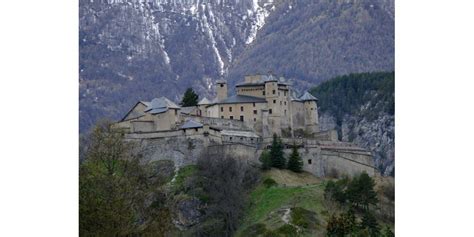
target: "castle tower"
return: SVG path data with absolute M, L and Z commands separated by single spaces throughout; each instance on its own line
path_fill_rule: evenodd
M 305 130 L 311 133 L 319 132 L 319 122 L 317 108 L 317 99 L 308 92 L 305 92 L 305 94 L 299 98 L 302 100 L 304 104 L 304 109 L 305 119 L 304 117 Z
M 225 81 L 217 81 L 217 97 L 218 101 L 221 101 L 227 98 L 228 95 L 227 84 Z

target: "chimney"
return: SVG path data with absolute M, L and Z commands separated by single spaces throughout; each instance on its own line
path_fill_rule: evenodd
M 218 101 L 221 101 L 227 98 L 227 93 L 228 95 L 227 88 L 227 83 L 224 81 L 217 81 L 217 97 Z

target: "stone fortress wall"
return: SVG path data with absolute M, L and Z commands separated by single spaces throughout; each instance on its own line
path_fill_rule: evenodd
M 206 126 L 202 128 L 162 132 L 130 133 L 126 134 L 125 138 L 130 141 L 134 141 L 138 143 L 138 152 L 146 161 L 151 162 L 161 160 L 172 160 L 175 164 L 176 168 L 192 164 L 196 164 L 198 157 L 205 151 L 223 156 L 231 156 L 255 164 L 259 163 L 258 158 L 264 149 L 268 148 L 272 141 L 268 139 L 254 139 L 252 140 L 248 137 L 241 137 L 237 136 L 231 137 Z M 285 147 L 284 151 L 288 156 L 291 152 L 291 145 L 296 144 L 299 148 L 298 150 L 304 163 L 303 170 L 309 172 L 318 177 L 324 177 L 330 175 L 345 175 L 352 176 L 364 171 L 372 176 L 376 173 L 372 158 L 371 153 L 350 143 L 346 143 L 333 140 L 322 140 L 306 138 L 297 139 L 283 138 L 282 141 Z

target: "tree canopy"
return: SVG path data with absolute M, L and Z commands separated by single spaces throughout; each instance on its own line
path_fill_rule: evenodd
M 181 102 L 180 105 L 184 107 L 191 106 L 196 106 L 198 103 L 199 96 L 196 94 L 192 88 L 188 88 L 185 92 L 184 94 Z
M 287 168 L 292 171 L 298 173 L 302 172 L 303 164 L 303 162 L 298 152 L 297 146 L 295 145 L 293 145 L 292 150 L 292 152 L 289 158 Z
M 283 149 L 283 145 L 280 138 L 275 134 L 274 133 L 270 151 L 271 161 L 272 167 L 283 169 L 286 167 L 286 160 L 284 156 Z

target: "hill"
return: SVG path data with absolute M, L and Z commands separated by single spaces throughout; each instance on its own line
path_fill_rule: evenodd
M 300 230 L 298 236 L 325 236 L 326 230 L 327 222 L 331 215 L 343 211 L 335 206 L 334 206 L 324 198 L 324 191 L 326 183 L 330 179 L 319 179 L 307 173 L 297 174 L 287 170 L 271 170 L 264 173 L 262 179 L 264 180 L 270 178 L 278 182 L 275 186 L 267 187 L 263 184 L 257 186 L 250 195 L 250 205 L 247 210 L 246 215 L 242 224 L 238 230 L 235 236 L 265 236 L 264 232 L 281 233 L 277 236 L 291 236 L 287 231 L 291 229 L 288 225 Z M 384 177 L 377 177 L 376 182 L 379 199 L 383 200 L 380 206 L 386 208 L 393 208 L 393 205 L 386 201 L 382 191 L 388 185 L 393 183 L 393 179 Z M 393 227 L 393 219 L 392 221 L 378 217 L 379 225 Z
M 311 93 L 319 99 L 318 104 L 321 129 L 337 129 L 341 140 L 353 142 L 373 152 L 375 163 L 381 173 L 387 175 L 394 175 L 394 148 L 395 144 L 394 129 L 394 115 L 395 111 L 394 96 L 394 92 L 395 76 L 394 72 L 381 72 L 377 73 L 367 73 L 353 74 L 337 77 L 327 81 L 311 89 Z

